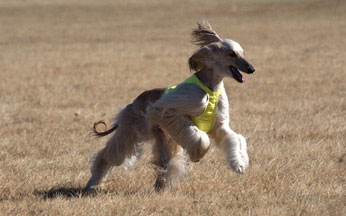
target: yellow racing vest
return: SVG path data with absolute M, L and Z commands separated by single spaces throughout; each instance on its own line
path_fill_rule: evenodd
M 201 115 L 191 119 L 194 124 L 201 130 L 205 132 L 209 132 L 212 127 L 214 121 L 218 100 L 220 95 L 222 91 L 222 88 L 215 92 L 212 91 L 206 86 L 194 75 L 187 79 L 183 82 L 181 84 L 187 83 L 191 83 L 195 84 L 200 87 L 200 88 L 206 92 L 208 101 L 207 105 L 204 111 Z M 169 91 L 175 88 L 176 88 L 176 86 L 172 86 L 172 87 L 166 89 L 164 93 L 165 94 L 169 93 Z

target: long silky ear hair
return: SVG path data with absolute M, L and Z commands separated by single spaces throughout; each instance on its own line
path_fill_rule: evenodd
M 190 69 L 190 70 L 197 71 L 203 68 L 207 62 L 207 58 L 210 51 L 210 48 L 206 46 L 199 49 L 189 58 L 188 62 Z
M 195 45 L 202 47 L 214 42 L 218 42 L 222 40 L 219 36 L 212 28 L 210 24 L 206 21 L 201 21 L 203 22 L 198 23 L 197 22 L 198 26 L 195 30 L 192 31 L 192 40 L 191 42 Z

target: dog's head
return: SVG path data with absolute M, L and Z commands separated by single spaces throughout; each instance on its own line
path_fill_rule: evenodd
M 191 70 L 198 71 L 202 69 L 206 69 L 218 74 L 224 77 L 233 77 L 237 82 L 243 83 L 245 80 L 244 76 L 239 71 L 250 74 L 255 71 L 254 67 L 245 59 L 244 52 L 241 46 L 236 42 L 232 40 L 228 39 L 221 39 L 214 30 L 212 30 L 211 26 L 206 21 L 202 23 L 198 23 L 198 28 L 193 31 L 192 34 L 193 38 L 192 43 L 201 47 L 189 58 L 189 65 Z

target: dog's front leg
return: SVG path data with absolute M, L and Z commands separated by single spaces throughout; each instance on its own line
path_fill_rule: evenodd
M 207 134 L 196 127 L 187 117 L 181 116 L 170 115 L 170 111 L 168 109 L 162 117 L 160 110 L 152 110 L 150 113 L 151 120 L 157 124 L 164 130 L 178 143 L 186 150 L 190 158 L 193 162 L 197 162 L 205 155 L 208 150 L 210 146 L 210 140 Z
M 210 142 L 208 135 L 204 132 L 200 130 L 192 123 L 191 118 L 196 117 L 203 113 L 207 104 L 207 96 L 201 88 L 194 84 L 182 84 L 178 86 L 168 94 L 164 95 L 157 101 L 149 107 L 148 114 L 149 118 L 152 123 L 157 124 L 175 140 L 179 144 L 187 151 L 192 161 L 197 162 L 205 155 L 209 148 Z
M 218 129 L 216 131 L 215 140 L 222 150 L 225 151 L 227 160 L 230 166 L 235 172 L 240 173 L 244 173 L 246 168 L 249 166 L 249 158 L 247 152 L 247 144 L 245 138 L 240 134 L 235 133 L 228 125 L 223 125 Z

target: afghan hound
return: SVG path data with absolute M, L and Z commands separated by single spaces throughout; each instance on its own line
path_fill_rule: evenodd
M 192 55 L 188 61 L 190 69 L 196 73 L 183 82 L 170 88 L 161 88 L 145 91 L 136 98 L 132 103 L 121 109 L 115 117 L 113 125 L 110 129 L 103 132 L 97 131 L 97 124 L 106 124 L 102 121 L 94 124 L 94 132 L 98 136 L 112 135 L 103 147 L 95 153 L 92 159 L 91 177 L 85 187 L 85 191 L 105 180 L 113 167 L 122 165 L 133 166 L 142 154 L 142 143 L 153 141 L 153 152 L 154 158 L 153 163 L 156 167 L 157 177 L 154 188 L 158 191 L 171 184 L 185 174 L 186 153 L 191 161 L 198 162 L 207 152 L 210 146 L 210 139 L 214 139 L 215 143 L 224 152 L 228 163 L 232 170 L 238 173 L 244 173 L 249 164 L 249 158 L 247 152 L 247 144 L 245 138 L 231 129 L 229 125 L 229 105 L 223 81 L 225 77 L 230 77 L 241 83 L 245 83 L 245 78 L 240 71 L 250 74 L 255 71 L 254 67 L 245 59 L 243 50 L 239 43 L 229 39 L 222 39 L 212 28 L 208 22 L 204 21 L 198 24 L 197 28 L 192 31 L 192 43 L 200 47 Z

